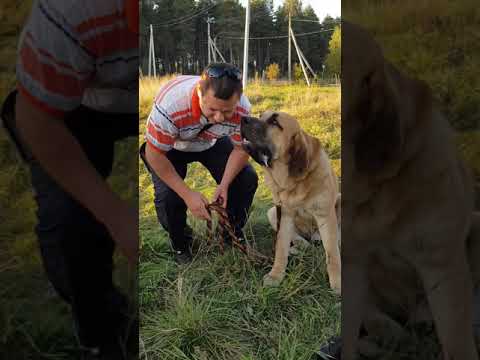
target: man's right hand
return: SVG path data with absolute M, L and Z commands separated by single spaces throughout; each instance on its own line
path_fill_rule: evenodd
M 193 215 L 198 218 L 207 220 L 211 219 L 206 207 L 209 203 L 207 199 L 200 193 L 194 191 L 189 188 L 178 174 L 176 170 L 166 155 L 153 149 L 152 145 L 147 143 L 145 150 L 146 159 L 149 165 L 161 180 L 163 181 L 182 198 Z
M 189 210 L 191 211 L 192 215 L 198 218 L 206 220 L 212 220 L 208 212 L 206 207 L 209 203 L 208 201 L 201 193 L 193 191 L 189 191 L 183 199 L 185 202 Z
M 123 200 L 116 200 L 109 206 L 110 210 L 110 214 L 104 223 L 113 239 L 121 251 L 127 258 L 130 264 L 134 266 L 137 264 L 139 251 L 138 216 L 138 211 L 133 207 Z

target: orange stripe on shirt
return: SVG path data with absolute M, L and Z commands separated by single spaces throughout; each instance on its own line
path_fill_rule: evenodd
M 92 36 L 83 42 L 86 48 L 98 57 L 108 56 L 116 52 L 130 50 L 138 48 L 138 36 L 129 31 L 125 26 L 120 28 L 116 28 L 110 31 L 103 32 L 97 35 Z
M 242 114 L 247 115 L 248 115 L 248 111 L 244 108 L 240 106 L 237 106 L 236 109 L 236 111 Z
M 175 117 L 179 117 L 181 116 L 189 113 L 190 111 L 191 113 L 191 109 L 186 109 L 184 110 L 178 111 L 171 114 L 170 117 L 173 119 L 177 118 Z
M 157 130 L 152 122 L 149 122 L 147 130 L 149 135 L 150 135 L 158 142 L 165 145 L 170 145 L 174 144 L 175 140 L 175 138 L 167 134 Z
M 208 131 L 203 131 L 202 133 L 197 136 L 200 138 L 202 138 L 207 140 L 218 139 L 219 137 L 212 134 Z
M 235 134 L 230 135 L 230 137 L 233 141 L 237 142 L 241 142 L 242 140 L 241 135 L 237 133 L 233 133 Z
M 153 144 L 147 137 L 146 142 L 149 146 L 151 148 L 155 151 L 161 153 L 161 154 L 165 154 L 167 153 L 163 150 L 159 148 L 154 144 Z
M 91 73 L 91 71 L 86 71 L 80 72 L 78 71 L 68 64 L 63 62 L 58 61 L 56 58 L 44 49 L 38 48 L 37 51 L 39 53 L 51 61 L 56 65 L 59 67 L 69 70 L 81 76 L 83 76 L 87 75 Z M 27 32 L 26 37 L 33 43 L 31 44 L 35 44 L 36 40 L 35 40 L 30 32 Z
M 237 112 L 236 115 L 235 113 L 229 122 L 237 125 L 240 125 L 241 121 L 241 118 L 239 114 Z
M 111 14 L 99 17 L 89 19 L 83 22 L 76 26 L 76 31 L 80 34 L 87 32 L 95 28 L 111 25 L 112 24 L 119 20 L 125 20 L 125 12 L 116 12 Z
M 37 98 L 35 97 L 18 82 L 17 87 L 20 93 L 21 94 L 34 106 L 38 109 L 57 118 L 62 118 L 65 114 L 66 112 L 51 107 Z
M 176 121 L 175 120 L 175 125 L 180 129 L 188 126 L 200 124 L 199 119 L 197 119 L 190 117 L 184 117 L 186 118 L 182 118 Z
M 28 43 L 25 42 L 20 52 L 24 70 L 35 80 L 39 82 L 48 91 L 68 97 L 78 97 L 82 96 L 85 88 L 89 79 L 88 77 L 83 80 L 78 79 L 70 75 L 58 73 L 53 65 L 42 63 Z

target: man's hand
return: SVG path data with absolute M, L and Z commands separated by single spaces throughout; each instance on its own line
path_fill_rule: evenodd
M 218 185 L 212 199 L 212 202 L 216 202 L 218 200 L 222 201 L 221 202 L 222 207 L 226 208 L 228 199 L 228 186 L 221 183 L 221 184 Z
M 212 220 L 207 210 L 206 206 L 209 204 L 208 201 L 201 193 L 193 191 L 189 191 L 186 196 L 182 199 L 184 200 L 188 208 L 195 217 L 206 220 Z
M 139 249 L 138 218 L 138 211 L 123 200 L 119 200 L 119 201 L 109 206 L 111 213 L 105 223 L 105 225 L 113 239 L 122 252 L 127 258 L 130 264 L 134 266 L 137 264 Z

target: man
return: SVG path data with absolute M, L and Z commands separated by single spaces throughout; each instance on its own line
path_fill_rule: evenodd
M 132 265 L 136 265 L 138 248 L 138 212 L 114 193 L 105 180 L 112 170 L 114 141 L 138 134 L 138 2 L 130 0 L 81 1 L 77 0 L 40 0 L 35 2 L 20 39 L 17 66 L 17 92 L 12 92 L 4 105 L 2 118 L 28 164 L 38 208 L 38 223 L 36 230 L 46 273 L 59 295 L 71 305 L 77 336 L 86 356 L 105 359 L 124 359 L 120 342 L 129 323 L 126 299 L 112 283 L 113 253 L 116 243 Z
M 213 197 L 212 201 L 219 201 L 226 208 L 237 237 L 244 238 L 242 230 L 257 187 L 258 178 L 254 169 L 248 162 L 249 156 L 241 147 L 240 124 L 241 116 L 248 115 L 251 107 L 247 98 L 242 94 L 243 90 L 240 71 L 234 66 L 224 63 L 214 63 L 207 67 L 200 76 L 180 76 L 167 83 L 159 90 L 147 122 L 146 143 L 142 145 L 141 154 L 152 176 L 155 190 L 155 204 L 158 220 L 169 234 L 177 263 L 182 264 L 190 262 L 192 258 L 190 247 L 192 234 L 186 223 L 186 213 L 187 207 L 195 217 L 202 219 L 210 219 L 206 206 L 209 202 L 202 194 L 191 189 L 184 182 L 187 170 L 187 164 L 198 161 L 208 169 L 218 185 Z

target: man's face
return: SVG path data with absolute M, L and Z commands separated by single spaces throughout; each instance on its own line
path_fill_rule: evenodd
M 212 89 L 208 89 L 204 95 L 199 92 L 199 102 L 202 113 L 207 118 L 209 122 L 216 123 L 220 123 L 231 119 L 235 111 L 235 109 L 239 100 L 239 96 L 236 92 L 229 100 L 224 100 L 214 97 Z

